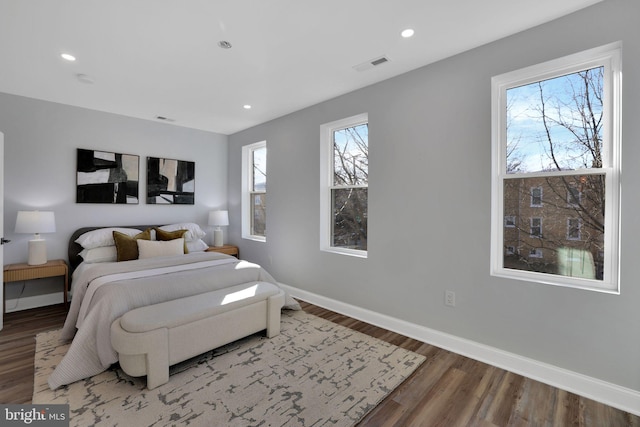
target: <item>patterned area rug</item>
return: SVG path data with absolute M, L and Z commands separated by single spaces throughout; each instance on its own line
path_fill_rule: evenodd
M 283 311 L 281 335 L 269 339 L 257 334 L 172 367 L 169 383 L 150 391 L 145 388 L 145 378 L 131 378 L 116 367 L 96 376 L 53 391 L 48 388 L 47 378 L 66 351 L 68 345 L 62 345 L 58 340 L 59 330 L 37 335 L 33 404 L 70 404 L 70 420 L 72 426 L 208 426 L 352 426 L 360 420 L 405 379 L 424 361 L 425 357 L 301 311 Z

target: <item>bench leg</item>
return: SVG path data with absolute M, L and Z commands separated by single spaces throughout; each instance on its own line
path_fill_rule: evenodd
M 161 345 L 152 353 L 146 353 L 147 369 L 147 388 L 150 390 L 168 382 L 169 380 L 169 353 L 168 345 Z
M 281 309 L 284 304 L 284 296 L 279 294 L 280 295 L 275 295 L 267 299 L 267 321 L 266 336 L 269 338 L 279 335 L 280 331 L 281 323 Z

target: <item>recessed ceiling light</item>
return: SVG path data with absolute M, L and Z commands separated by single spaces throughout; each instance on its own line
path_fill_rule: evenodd
M 401 32 L 401 36 L 404 38 L 409 38 L 413 36 L 415 32 L 414 31 L 413 29 L 409 28 L 407 29 L 406 29 Z
M 66 53 L 62 53 L 60 56 L 64 59 L 72 62 L 76 60 L 76 57 L 70 54 Z
M 248 104 L 246 104 L 242 107 L 247 110 L 248 110 L 252 108 L 252 106 Z

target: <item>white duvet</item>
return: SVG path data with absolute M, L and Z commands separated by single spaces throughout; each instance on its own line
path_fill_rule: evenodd
M 252 281 L 264 281 L 277 284 L 271 275 L 258 265 L 214 252 L 206 252 L 179 256 L 165 257 L 115 263 L 104 263 L 83 265 L 77 270 L 72 283 L 72 303 L 60 338 L 64 340 L 73 339 L 69 350 L 48 379 L 49 386 L 53 389 L 97 374 L 105 370 L 118 360 L 116 351 L 112 348 L 110 338 L 110 326 L 113 321 L 134 308 L 202 293 Z M 288 296 L 285 308 L 298 309 L 300 305 Z

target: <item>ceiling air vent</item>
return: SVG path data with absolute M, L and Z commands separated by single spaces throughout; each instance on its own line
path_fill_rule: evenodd
M 390 61 L 389 60 L 386 56 L 380 56 L 382 57 L 375 58 L 353 67 L 356 71 L 363 71 L 374 68 L 374 67 L 379 66 Z

